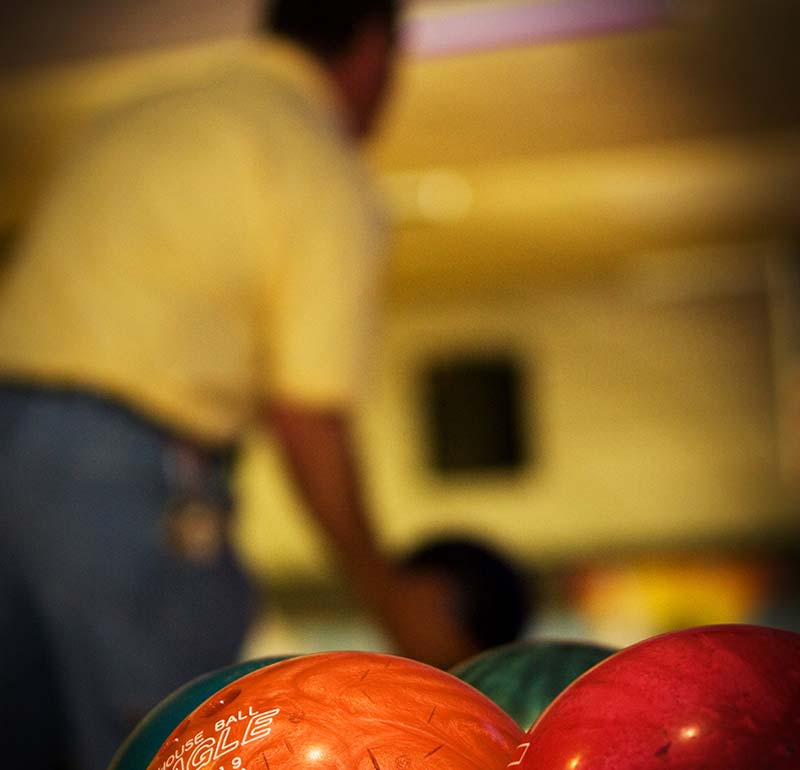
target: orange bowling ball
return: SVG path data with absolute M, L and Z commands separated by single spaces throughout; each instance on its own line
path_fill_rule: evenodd
M 524 735 L 520 727 L 486 696 L 446 672 L 408 659 L 379 653 L 331 652 L 296 657 L 247 674 L 207 699 L 174 729 L 146 770 L 423 770 L 502 770 Z

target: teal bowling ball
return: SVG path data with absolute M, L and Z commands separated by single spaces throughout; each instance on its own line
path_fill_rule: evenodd
M 273 656 L 244 661 L 200 676 L 181 687 L 168 696 L 150 711 L 135 728 L 115 754 L 107 770 L 145 770 L 170 734 L 194 709 L 221 689 L 248 673 L 286 659 L 292 656 Z
M 450 672 L 482 692 L 508 713 L 526 731 L 551 702 L 573 681 L 595 665 L 616 652 L 613 648 L 577 641 L 534 640 L 507 644 L 484 652 L 457 665 Z

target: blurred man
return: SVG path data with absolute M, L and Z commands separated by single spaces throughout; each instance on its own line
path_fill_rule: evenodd
M 434 663 L 458 658 L 464 641 L 444 610 L 448 591 L 438 580 L 397 570 L 375 541 L 362 500 L 350 433 L 350 414 L 360 383 L 380 270 L 381 225 L 353 144 L 371 128 L 389 78 L 396 33 L 395 0 L 290 0 L 275 4 L 271 24 L 278 37 L 202 83 L 125 108 L 94 127 L 55 176 L 0 287 L 0 564 L 0 682 L 4 763 L 29 770 L 51 767 L 62 728 L 69 757 L 82 770 L 102 770 L 135 721 L 167 693 L 198 674 L 232 662 L 239 649 L 251 614 L 250 590 L 226 538 L 230 500 L 228 470 L 243 430 L 257 422 L 276 434 L 301 493 L 357 594 L 393 636 L 401 652 Z

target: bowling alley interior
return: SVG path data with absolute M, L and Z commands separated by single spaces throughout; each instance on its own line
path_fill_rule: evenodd
M 382 308 L 355 422 L 373 528 L 400 558 L 437 539 L 467 539 L 490 548 L 521 577 L 529 596 L 518 639 L 575 639 L 619 648 L 658 633 L 715 623 L 757 623 L 800 631 L 800 50 L 796 40 L 800 8 L 794 0 L 407 0 L 403 7 L 401 54 L 379 130 L 363 148 L 386 211 L 390 234 Z M 158 3 L 32 0 L 9 4 L 12 22 L 0 30 L 0 276 L 49 175 L 79 131 L 107 109 L 190 79 L 236 51 L 252 32 L 259 5 L 251 0 L 164 0 Z M 391 651 L 391 645 L 353 599 L 291 484 L 272 436 L 253 431 L 237 466 L 236 548 L 259 589 L 263 609 L 248 635 L 242 658 L 332 650 Z

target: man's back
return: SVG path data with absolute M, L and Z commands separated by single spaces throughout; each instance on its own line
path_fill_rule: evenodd
M 305 385 L 301 347 L 328 347 L 309 338 L 301 344 L 304 326 L 336 325 L 336 308 L 315 319 L 314 285 L 323 293 L 318 299 L 337 305 L 337 287 L 358 286 L 377 250 L 367 241 L 377 234 L 369 209 L 368 187 L 339 124 L 334 103 L 321 74 L 293 48 L 261 45 L 248 48 L 228 69 L 206 83 L 160 95 L 112 114 L 87 135 L 53 182 L 5 279 L 0 307 L 0 371 L 8 376 L 95 388 L 197 437 L 214 442 L 231 440 L 250 417 L 255 402 L 275 389 L 338 387 L 340 363 L 333 361 L 328 376 L 323 361 L 313 361 L 315 385 Z

